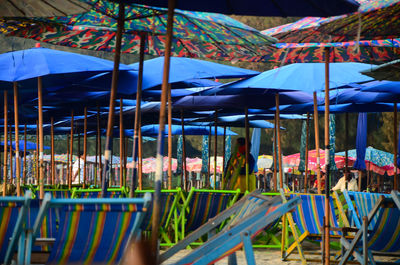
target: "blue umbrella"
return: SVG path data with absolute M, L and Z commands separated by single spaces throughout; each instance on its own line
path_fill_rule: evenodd
M 184 131 L 185 135 L 209 135 L 209 132 L 210 128 L 206 126 L 185 125 L 184 127 Z M 142 126 L 142 135 L 149 136 L 157 136 L 159 127 L 158 125 L 144 125 L 146 126 Z M 172 135 L 182 135 L 182 126 L 178 125 L 172 125 Z M 224 135 L 224 128 L 219 127 L 217 131 L 217 135 Z M 228 130 L 226 131 L 227 135 L 238 135 L 232 131 Z M 165 126 L 165 135 L 169 134 L 168 133 L 168 126 Z M 214 135 L 214 130 L 212 130 L 211 134 Z
M 377 81 L 373 85 L 366 87 L 361 88 L 362 91 L 371 92 L 383 92 L 395 94 L 400 94 L 400 81 Z
M 36 149 L 36 143 L 28 141 L 26 143 L 26 149 L 28 150 L 32 150 Z M 25 144 L 24 140 L 19 140 L 19 146 L 23 148 L 20 148 L 20 151 L 24 151 L 24 148 Z M 15 149 L 16 144 L 15 141 L 12 141 L 12 147 L 15 151 Z M 50 147 L 48 146 L 44 146 L 45 151 L 46 150 L 50 150 Z M 4 142 L 0 142 L 0 146 L 4 146 Z M 8 146 L 10 143 L 11 142 L 8 142 Z

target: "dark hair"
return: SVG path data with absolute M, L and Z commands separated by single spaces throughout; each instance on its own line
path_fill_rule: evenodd
M 79 152 L 79 157 L 83 156 L 84 154 L 84 152 L 82 151 Z
M 243 137 L 239 137 L 241 138 L 237 138 L 237 143 L 241 146 L 245 145 L 245 138 Z

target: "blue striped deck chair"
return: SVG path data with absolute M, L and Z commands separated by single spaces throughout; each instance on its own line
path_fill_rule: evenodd
M 180 188 L 173 190 L 161 190 L 161 205 L 164 205 L 161 209 L 160 218 L 160 228 L 159 232 L 161 237 L 160 240 L 160 246 L 164 246 L 168 247 L 176 244 L 179 240 L 179 228 L 178 217 L 181 210 L 184 199 L 183 193 Z M 151 232 L 152 228 L 152 222 L 151 222 L 153 213 L 152 209 L 152 203 L 151 201 L 149 209 L 146 214 L 142 223 L 141 230 L 147 232 Z M 142 197 L 147 192 L 154 193 L 154 190 L 135 190 L 135 197 Z
M 300 196 L 302 203 L 297 205 L 294 211 L 286 214 L 284 222 L 284 232 L 282 232 L 282 245 L 281 252 L 283 260 L 287 259 L 290 254 L 297 248 L 302 262 L 305 263 L 306 259 L 303 252 L 301 244 L 306 239 L 321 240 L 323 233 L 325 210 L 325 195 L 307 194 L 299 194 L 299 195 L 291 193 L 289 196 L 290 200 L 296 196 Z M 330 234 L 331 238 L 340 238 L 342 234 L 338 225 L 338 221 L 335 212 L 335 207 L 331 196 L 330 199 L 330 218 L 329 222 L 331 227 Z M 286 242 L 287 238 L 286 225 L 286 218 L 287 220 L 294 239 L 294 241 L 291 245 L 287 247 Z M 285 196 L 282 192 L 282 196 L 285 201 Z M 296 230 L 301 231 L 299 236 Z
M 24 244 L 20 242 L 20 238 L 24 233 L 23 229 L 25 225 L 27 212 L 30 204 L 32 195 L 30 191 L 26 191 L 24 197 L 16 197 L 10 196 L 4 197 L 0 197 L 0 221 L 1 219 L 0 227 L 0 264 L 10 264 L 15 253 L 18 249 L 17 263 L 20 264 L 20 260 L 24 253 L 20 247 Z
M 101 198 L 101 191 L 100 187 L 95 189 L 91 188 L 89 189 L 74 189 L 72 193 L 72 198 Z M 108 188 L 105 194 L 105 198 L 122 198 L 127 197 L 127 192 L 125 187 L 120 187 L 116 188 Z
M 60 212 L 60 222 L 58 232 L 51 250 L 47 264 L 115 264 L 120 261 L 125 250 L 130 242 L 140 237 L 140 228 L 144 215 L 148 208 L 151 200 L 151 195 L 147 194 L 142 198 L 124 198 L 82 199 L 78 198 L 72 199 L 51 199 L 51 195 L 47 193 L 43 201 L 37 218 L 33 227 L 27 235 L 26 252 L 26 263 L 30 264 L 32 246 L 35 241 L 44 218 L 49 208 L 57 208 Z
M 225 257 L 229 256 L 228 259 L 235 264 L 236 260 L 235 252 L 240 249 L 244 248 L 247 264 L 251 265 L 256 264 L 251 241 L 267 226 L 287 212 L 291 210 L 300 202 L 300 198 L 295 198 L 286 203 L 282 203 L 282 199 L 278 196 L 271 199 L 259 194 L 259 191 L 254 191 L 238 201 L 232 206 L 219 214 L 201 226 L 177 244 L 165 252 L 160 255 L 160 262 L 168 261 L 173 255 L 186 247 L 192 242 L 203 235 L 216 230 L 223 221 L 230 219 L 225 227 L 220 231 L 208 239 L 204 244 L 173 264 L 212 264 Z
M 357 261 L 363 264 L 376 264 L 374 256 L 383 255 L 386 253 L 395 253 L 400 251 L 400 202 L 398 192 L 394 191 L 390 195 L 386 194 L 381 194 L 377 195 L 372 193 L 352 192 L 351 196 L 354 198 L 355 208 L 360 212 L 352 214 L 357 214 L 361 219 L 361 224 L 354 238 L 351 242 L 347 239 L 341 237 L 341 242 L 344 250 L 346 250 L 343 255 L 340 264 L 345 264 L 351 255 L 355 257 Z M 373 226 L 370 225 L 373 220 L 374 222 Z M 370 209 L 368 213 L 365 213 Z
M 240 193 L 239 189 L 234 191 L 230 190 L 208 190 L 196 189 L 192 188 L 187 196 L 186 200 L 183 206 L 184 211 L 180 215 L 178 221 L 184 223 L 184 228 L 181 233 L 181 239 L 185 238 L 185 234 L 195 230 L 205 223 L 210 219 L 214 217 L 226 209 L 236 202 L 239 197 Z
M 44 191 L 46 193 L 51 193 L 53 199 L 54 198 L 71 198 L 72 194 L 73 193 L 69 190 L 67 189 L 61 189 L 45 188 Z M 34 194 L 34 198 L 39 198 L 39 190 L 35 190 Z

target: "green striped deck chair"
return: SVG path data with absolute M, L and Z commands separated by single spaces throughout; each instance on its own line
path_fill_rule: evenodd
M 161 205 L 164 205 L 161 209 L 160 218 L 160 246 L 164 246 L 168 247 L 174 245 L 179 241 L 179 227 L 178 216 L 181 211 L 183 203 L 185 199 L 183 194 L 180 188 L 172 190 L 161 190 Z M 142 224 L 141 229 L 149 234 L 151 233 L 152 227 L 152 218 L 153 212 L 152 201 L 149 208 L 145 216 Z M 155 190 L 135 190 L 135 197 L 142 197 L 146 192 L 153 194 Z
M 99 188 L 79 189 L 74 188 L 72 194 L 72 198 L 102 198 L 101 195 L 101 191 L 103 191 Z M 128 192 L 126 188 L 127 187 L 111 187 L 113 188 L 108 188 L 105 194 L 105 198 L 122 198 L 127 197 Z
M 301 245 L 304 240 L 308 239 L 320 241 L 322 238 L 323 232 L 323 221 L 325 214 L 325 195 L 307 194 L 301 194 L 291 193 L 288 198 L 293 198 L 298 195 L 301 199 L 303 203 L 297 205 L 294 211 L 286 214 L 284 222 L 285 223 L 282 234 L 282 245 L 281 252 L 283 260 L 288 259 L 288 256 L 293 253 L 296 248 L 303 263 L 305 263 L 306 259 Z M 339 239 L 341 237 L 342 233 L 338 224 L 338 220 L 335 211 L 335 206 L 331 196 L 330 199 L 330 218 L 329 222 L 331 227 L 330 234 L 331 238 L 335 238 Z M 291 245 L 287 247 L 286 240 L 288 240 L 286 231 L 289 227 L 295 241 Z M 286 228 L 286 219 L 290 226 Z M 284 194 L 282 192 L 282 196 L 284 200 L 286 199 Z M 299 231 L 301 235 L 297 235 Z
M 254 191 L 241 199 L 229 208 L 224 210 L 194 231 L 183 240 L 165 252 L 160 255 L 160 262 L 165 262 L 175 254 L 189 245 L 197 239 L 205 234 L 214 234 L 204 244 L 173 264 L 212 264 L 225 257 L 229 256 L 230 264 L 236 264 L 236 259 L 235 252 L 240 249 L 244 248 L 247 264 L 251 265 L 256 264 L 251 241 L 268 225 L 281 217 L 282 215 L 291 210 L 300 202 L 300 198 L 295 198 L 286 203 L 282 203 L 282 199 L 278 196 L 271 199 L 261 195 L 259 191 Z M 222 230 L 215 234 L 214 233 L 221 223 L 230 219 L 226 225 Z
M 229 207 L 236 202 L 239 197 L 240 193 L 239 189 L 235 191 L 229 190 L 208 190 L 196 189 L 192 188 L 188 194 L 185 202 L 183 206 L 184 211 L 182 211 L 179 217 L 179 222 L 182 222 L 184 225 L 184 229 L 182 229 L 181 238 L 182 240 L 186 234 L 194 231 L 209 220 L 223 211 Z
M 51 199 L 51 195 L 47 193 L 40 208 L 38 216 L 34 224 L 33 228 L 28 230 L 26 248 L 26 263 L 30 265 L 32 247 L 37 237 L 42 221 L 49 208 L 57 208 L 60 213 L 60 222 L 58 232 L 51 250 L 47 264 L 117 264 L 121 259 L 129 243 L 139 238 L 141 233 L 140 228 L 144 215 L 148 208 L 151 200 L 151 195 L 147 194 L 142 198 L 96 198 L 82 199 L 78 198 L 72 199 Z
M 352 242 L 345 238 L 341 238 L 341 242 L 344 250 L 346 250 L 343 255 L 340 264 L 345 264 L 351 255 L 355 257 L 357 261 L 363 264 L 375 264 L 374 256 L 383 255 L 386 253 L 395 253 L 400 251 L 400 199 L 397 191 L 393 191 L 392 194 L 379 194 L 360 192 L 347 192 L 347 198 L 353 198 L 355 207 L 351 209 L 355 218 L 359 218 L 360 225 L 355 221 L 358 230 Z

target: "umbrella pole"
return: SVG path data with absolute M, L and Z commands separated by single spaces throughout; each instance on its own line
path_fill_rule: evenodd
M 70 178 L 69 174 L 70 170 L 70 151 L 69 136 L 67 133 L 66 138 L 67 154 L 67 173 L 66 171 L 67 179 L 67 184 L 70 188 Z
M 103 174 L 102 182 L 101 197 L 104 197 L 108 186 L 109 178 L 111 174 L 110 165 L 109 167 L 110 162 L 113 142 L 113 128 L 115 105 L 115 101 L 117 92 L 118 80 L 119 69 L 121 49 L 122 36 L 124 27 L 125 13 L 125 5 L 122 3 L 119 4 L 119 9 L 117 27 L 116 40 L 115 44 L 114 65 L 112 79 L 110 98 L 108 119 L 106 137 L 105 150 L 104 154 L 105 158 L 105 168 Z
M 183 110 L 181 110 L 181 117 L 182 135 L 182 167 L 183 183 L 183 187 L 186 192 L 187 190 L 187 185 L 188 183 L 186 171 L 186 153 L 185 142 L 185 138 L 184 121 Z
M 249 129 L 248 112 L 248 108 L 245 108 L 245 146 L 245 163 L 246 177 L 246 191 L 249 191 L 249 150 Z
M 275 112 L 274 127 L 273 144 L 274 148 L 273 149 L 273 157 L 274 165 L 273 180 L 274 190 L 276 193 L 277 189 L 277 146 L 276 142 L 277 134 L 277 116 Z
M 171 91 L 171 87 L 169 83 L 168 96 L 168 189 L 172 189 L 172 106 Z
M 167 99 L 169 78 L 170 62 L 173 26 L 173 19 L 176 0 L 169 0 L 168 3 L 167 29 L 167 33 L 165 45 L 165 52 L 163 76 L 159 123 L 158 141 L 157 148 L 157 157 L 155 183 L 154 202 L 153 206 L 152 227 L 152 236 L 151 240 L 152 252 L 155 256 L 155 261 L 157 261 L 158 255 L 158 237 L 160 220 L 161 200 L 161 185 L 163 170 L 163 156 L 165 121 L 166 103 Z
M 19 125 L 18 104 L 18 91 L 17 82 L 13 82 L 14 102 L 14 112 L 15 132 L 15 150 L 16 168 L 17 192 L 17 196 L 21 196 L 20 187 L 20 174 L 21 176 L 20 167 L 20 157 L 19 152 L 20 154 L 19 143 Z
M 226 146 L 226 126 L 224 126 L 223 144 L 223 148 L 222 152 L 223 151 L 222 157 L 223 163 L 222 161 L 221 184 L 222 190 L 225 185 L 224 175 L 225 165 Z
M 349 132 L 348 128 L 349 120 L 349 116 L 347 112 L 345 114 L 345 174 L 346 178 L 349 173 L 348 170 L 348 144 Z M 346 190 L 347 188 L 347 178 L 346 179 Z
M 136 99 L 135 118 L 134 127 L 133 148 L 132 155 L 133 171 L 131 187 L 130 192 L 130 197 L 133 197 L 137 186 L 138 166 L 138 155 L 139 151 L 137 150 L 139 146 L 139 137 L 138 137 L 141 126 L 140 122 L 141 112 L 142 89 L 143 83 L 144 54 L 145 43 L 146 33 L 140 33 L 140 43 L 139 60 L 138 79 L 137 84 Z M 140 176 L 138 180 L 138 184 L 140 191 L 142 188 L 142 179 Z M 141 173 L 138 174 L 141 175 Z
M 314 108 L 314 122 L 315 140 L 316 154 L 317 164 L 316 168 L 317 174 L 317 190 L 318 194 L 321 194 L 321 176 L 320 157 L 320 153 L 319 134 L 318 113 L 318 110 L 317 95 L 315 91 L 313 92 Z
M 8 144 L 9 149 L 9 153 L 10 169 L 10 181 L 9 179 L 10 184 L 12 184 L 13 172 L 13 158 L 12 154 L 13 150 L 12 146 L 12 142 L 11 125 L 11 121 L 8 125 L 9 142 L 9 146 Z
M 72 177 L 73 159 L 73 146 L 74 130 L 74 112 L 75 111 L 71 110 L 71 120 L 70 137 L 70 146 L 69 150 L 70 160 L 69 158 L 70 163 L 69 172 L 68 185 L 69 189 L 71 189 L 72 181 Z
M 83 148 L 84 158 L 83 177 L 84 179 L 83 184 L 83 188 L 86 188 L 87 178 L 87 169 L 86 171 L 87 163 L 87 108 L 85 105 L 84 112 L 84 141 Z
M 27 126 L 25 123 L 24 128 L 24 154 L 23 171 L 23 178 L 22 182 L 24 186 L 25 185 L 26 179 L 26 156 L 27 152 L 26 151 L 27 145 L 26 140 L 27 142 Z
M 325 246 L 324 257 L 325 259 L 324 264 L 330 264 L 330 226 L 329 222 L 330 218 L 330 200 L 329 202 L 330 194 L 330 167 L 329 154 L 330 150 L 329 133 L 329 62 L 330 50 L 328 46 L 325 50 L 325 132 L 325 158 L 326 164 L 325 168 L 326 172 L 325 183 L 325 234 L 324 232 L 325 238 Z
M 43 200 L 44 194 L 44 162 L 43 158 L 44 152 L 44 144 L 43 123 L 43 104 L 42 83 L 42 77 L 38 77 L 38 105 L 39 134 L 39 185 L 39 198 Z
M 96 132 L 95 145 L 95 160 L 94 173 L 95 171 L 94 178 L 94 184 L 96 187 L 97 183 L 98 169 L 98 149 L 99 145 L 98 142 L 99 138 L 98 131 Z M 98 123 L 98 120 L 97 121 Z M 98 127 L 97 128 L 98 130 Z
M 123 143 L 124 138 L 123 119 L 123 98 L 120 98 L 120 105 L 119 122 L 119 126 L 120 132 L 119 136 L 120 152 L 120 180 L 119 180 L 121 189 L 124 185 L 124 176 L 123 163 L 124 141 Z
M 215 114 L 215 129 L 214 146 L 214 178 L 213 180 L 214 190 L 216 190 L 216 186 L 217 170 L 217 150 L 218 146 L 217 139 L 217 129 L 218 129 L 217 125 L 218 117 L 218 113 L 216 109 Z
M 38 124 L 38 120 L 36 120 L 36 150 L 35 163 L 36 167 L 35 174 L 36 182 L 39 186 L 39 164 L 38 160 L 39 148 L 39 141 Z
M 141 120 L 141 116 L 139 116 L 139 120 L 138 137 L 138 168 L 137 166 L 138 172 L 138 176 L 140 181 L 140 185 L 139 189 L 142 190 L 143 188 L 143 177 L 142 164 L 143 166 L 142 160 L 143 156 L 142 147 L 142 137 Z
M 310 114 L 308 113 L 307 112 L 306 130 L 306 145 L 305 152 L 306 150 L 305 157 L 305 174 L 304 183 L 304 187 L 306 194 L 308 191 L 308 161 L 309 143 L 309 126 Z
M 78 178 L 79 176 L 78 183 L 81 184 L 83 183 L 81 183 L 80 174 L 82 173 L 80 169 L 80 165 L 81 155 L 80 156 L 81 150 L 81 137 L 80 130 L 78 122 L 77 123 L 76 127 L 77 137 L 77 154 L 78 158 L 76 159 L 78 159 L 79 171 Z
M 98 170 L 98 174 L 100 182 L 100 185 L 102 182 L 102 170 L 103 166 L 102 161 L 102 151 L 101 147 L 102 145 L 101 139 L 100 122 L 100 109 L 98 105 L 97 107 L 97 128 L 98 146 L 98 153 L 99 157 L 98 162 L 99 160 Z
M 211 145 L 211 126 L 210 124 L 209 130 L 208 147 L 208 173 L 207 178 L 205 184 L 206 182 L 206 186 L 209 186 L 210 177 L 211 175 L 210 176 L 211 157 L 210 159 L 211 151 L 210 149 Z
M 54 119 L 55 118 L 51 117 L 51 184 L 54 185 L 56 184 L 55 179 L 55 165 L 54 156 L 55 152 L 54 147 Z
M 276 118 L 277 122 L 276 127 L 277 133 L 278 151 L 277 156 L 278 154 L 279 164 L 279 172 L 280 188 L 283 189 L 283 172 L 282 157 L 281 144 L 280 125 L 280 121 L 279 98 L 279 94 L 278 92 L 275 96 L 276 102 Z
M 7 196 L 6 195 L 7 187 L 7 180 L 8 170 L 7 166 L 8 156 L 8 110 L 8 94 L 7 90 L 4 90 L 4 152 L 3 171 L 3 188 L 2 193 L 3 191 L 3 197 Z
M 394 177 L 393 175 L 394 181 L 394 186 L 393 190 L 398 190 L 398 186 L 397 171 L 397 146 L 398 142 L 397 135 L 397 104 L 395 101 L 394 106 L 394 113 L 393 130 L 394 148 Z

